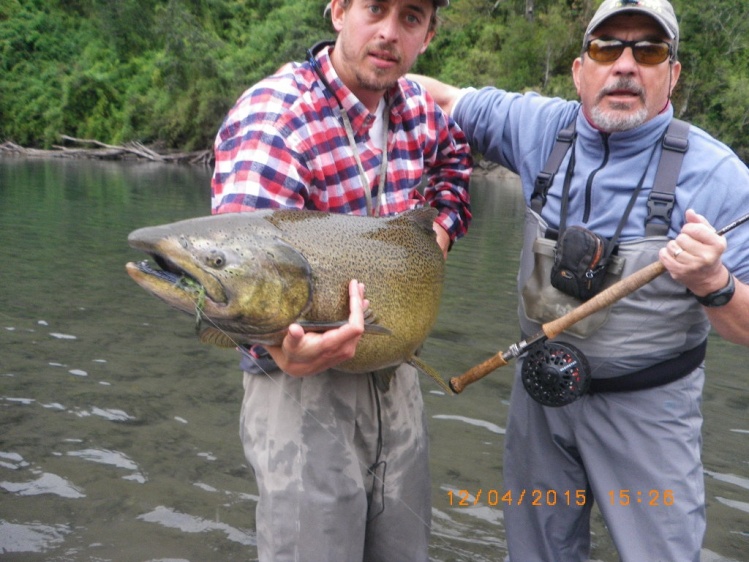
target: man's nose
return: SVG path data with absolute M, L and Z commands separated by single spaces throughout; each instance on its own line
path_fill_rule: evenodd
M 379 34 L 385 41 L 394 41 L 397 39 L 399 30 L 399 21 L 398 14 L 393 11 L 390 12 L 381 22 L 379 29 Z
M 620 73 L 629 74 L 634 72 L 639 65 L 634 57 L 633 47 L 627 45 L 620 56 L 614 63 L 614 71 Z

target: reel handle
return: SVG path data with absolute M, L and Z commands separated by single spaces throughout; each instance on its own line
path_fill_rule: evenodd
M 561 317 L 555 320 L 542 325 L 542 331 L 528 341 L 536 342 L 554 338 L 579 321 L 609 306 L 647 284 L 651 281 L 665 272 L 665 268 L 659 260 L 647 266 L 620 280 L 590 299 Z M 450 379 L 449 384 L 451 388 L 456 394 L 460 394 L 467 386 L 479 380 L 498 368 L 508 364 L 507 360 L 518 355 L 509 351 L 498 353 L 480 364 L 473 367 L 461 375 Z

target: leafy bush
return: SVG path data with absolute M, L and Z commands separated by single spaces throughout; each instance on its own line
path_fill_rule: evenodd
M 29 146 L 47 147 L 59 143 L 61 134 L 119 143 L 133 140 L 186 150 L 209 148 L 223 117 L 242 91 L 289 60 L 302 60 L 309 45 L 335 34 L 322 13 L 325 1 L 289 0 L 24 0 L 0 0 L 0 137 Z M 579 53 L 583 30 L 597 4 L 597 0 L 454 0 L 442 13 L 443 22 L 434 41 L 414 69 L 457 85 L 491 85 L 521 91 L 532 89 L 548 95 L 575 97 L 570 71 L 572 61 Z M 745 158 L 749 155 L 749 21 L 743 0 L 713 0 L 708 11 L 698 0 L 674 0 L 681 27 L 680 59 L 685 69 L 673 99 L 677 115 L 713 133 Z

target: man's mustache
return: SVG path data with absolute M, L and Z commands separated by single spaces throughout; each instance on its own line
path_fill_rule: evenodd
M 367 50 L 368 54 L 373 54 L 380 57 L 384 56 L 393 60 L 398 63 L 400 63 L 401 59 L 400 55 L 394 47 L 390 44 L 386 43 L 380 43 L 375 45 L 374 45 Z
M 623 78 L 612 84 L 605 87 L 600 91 L 597 97 L 597 101 L 601 101 L 605 96 L 616 92 L 624 90 L 636 95 L 642 99 L 644 99 L 645 93 L 644 88 L 633 80 L 624 78 Z

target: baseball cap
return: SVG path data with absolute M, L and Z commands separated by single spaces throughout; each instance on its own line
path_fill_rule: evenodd
M 615 15 L 623 13 L 639 13 L 649 16 L 659 23 L 669 38 L 673 40 L 674 51 L 678 46 L 679 36 L 679 26 L 672 6 L 668 0 L 605 0 L 600 6 L 589 23 L 584 36 L 585 43 L 594 30 L 607 19 Z

